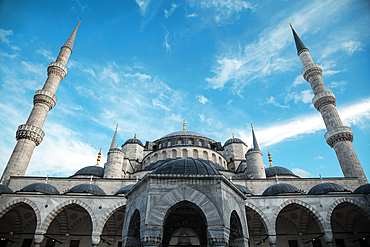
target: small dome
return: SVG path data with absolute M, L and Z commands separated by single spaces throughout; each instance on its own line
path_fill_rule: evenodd
M 171 160 L 165 163 L 164 163 L 151 173 L 154 174 L 173 174 L 194 175 L 213 175 L 220 174 L 216 169 L 209 165 L 205 162 L 198 160 L 190 158 L 185 158 L 187 159 L 179 159 Z
M 91 184 L 79 184 L 70 189 L 67 193 L 87 193 L 97 195 L 106 195 L 104 191 L 99 187 L 95 185 Z
M 286 168 L 277 166 L 272 166 L 274 167 L 269 167 L 265 168 L 266 177 L 272 177 L 278 175 L 278 176 L 285 175 L 298 177 L 300 176 L 295 175 L 293 172 Z
M 229 139 L 225 142 L 224 147 L 232 143 L 241 143 L 245 145 L 245 144 L 241 139 L 237 138 L 231 138 Z
M 135 184 L 130 184 L 128 185 L 127 185 L 118 190 L 115 194 L 116 195 L 122 194 L 126 194 L 133 188 Z
M 333 183 L 328 183 L 324 182 L 326 183 L 321 183 L 314 186 L 309 190 L 308 194 L 313 195 L 325 194 L 331 192 L 346 192 L 350 191 L 337 184 Z
M 238 184 L 234 184 L 243 194 L 252 195 L 253 195 L 251 191 L 247 188 L 244 186 Z
M 162 137 L 161 139 L 164 138 L 172 137 L 177 136 L 190 136 L 201 137 L 206 138 L 206 137 L 198 133 L 190 131 L 176 131 L 178 132 L 173 132 Z
M 77 171 L 73 176 L 80 175 L 89 176 L 94 175 L 92 176 L 103 177 L 104 175 L 104 169 L 103 167 L 95 166 L 87 166 Z
M 34 183 L 29 185 L 28 185 L 21 189 L 20 192 L 39 192 L 45 194 L 56 194 L 56 195 L 60 194 L 58 190 L 53 186 L 49 184 L 43 183 Z
M 129 139 L 125 142 L 123 146 L 127 144 L 138 144 L 142 146 L 143 146 L 142 142 L 138 139 L 134 138 L 130 139 Z
M 249 153 L 253 151 L 261 151 L 259 150 L 254 149 L 256 148 L 251 148 L 249 149 L 248 149 L 247 153 Z
M 10 188 L 4 185 L 0 184 L 0 195 L 3 194 L 9 194 L 14 193 Z
M 360 186 L 356 189 L 355 189 L 353 193 L 356 194 L 366 194 L 370 193 L 370 184 L 365 184 Z
M 302 193 L 294 186 L 289 184 L 281 183 L 277 183 L 279 184 L 275 184 L 269 187 L 264 191 L 262 195 L 270 196 L 275 195 L 281 194 L 284 193 Z

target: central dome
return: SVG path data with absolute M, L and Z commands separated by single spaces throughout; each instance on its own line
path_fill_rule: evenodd
M 171 160 L 161 165 L 155 170 L 151 173 L 154 174 L 173 174 L 194 175 L 215 175 L 220 174 L 217 170 L 206 163 L 202 161 L 190 158 L 185 158 L 187 159 L 179 159 Z
M 206 137 L 198 133 L 190 131 L 175 131 L 177 132 L 173 132 L 162 137 L 163 138 L 165 138 L 177 136 L 192 136 L 206 138 Z

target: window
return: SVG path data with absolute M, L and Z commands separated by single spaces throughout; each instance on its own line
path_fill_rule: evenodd
M 45 247 L 54 247 L 55 245 L 55 241 L 52 239 L 47 239 Z
M 338 247 L 346 247 L 345 243 L 344 245 L 344 240 L 342 239 L 336 239 L 335 242 L 335 246 Z
M 70 243 L 69 247 L 78 247 L 79 246 L 80 240 L 71 240 Z
M 322 247 L 321 240 L 319 239 L 315 239 L 312 241 L 313 247 Z
M 288 240 L 288 243 L 289 247 L 298 247 L 298 244 L 297 240 Z
M 22 247 L 31 247 L 33 240 L 34 239 L 24 239 L 22 245 Z

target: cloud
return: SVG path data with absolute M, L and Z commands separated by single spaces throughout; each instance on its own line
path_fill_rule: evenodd
M 136 2 L 139 6 L 140 7 L 140 11 L 141 15 L 145 16 L 146 10 L 151 0 L 136 0 Z
M 302 178 L 306 178 L 311 176 L 312 175 L 308 172 L 302 169 L 298 168 L 294 168 L 293 167 L 292 172 Z
M 190 14 L 186 13 L 185 16 L 187 18 L 194 18 L 198 16 L 196 13 L 192 13 Z
M 35 64 L 31 62 L 22 61 L 21 63 L 25 69 L 25 70 L 35 74 L 38 75 L 42 76 L 46 75 L 45 66 L 41 64 Z
M 17 57 L 17 54 L 11 54 L 11 55 L 6 52 L 0 52 L 0 56 L 11 58 L 13 58 Z
M 362 46 L 361 42 L 355 41 L 350 40 L 352 41 L 342 42 L 341 45 L 342 49 L 346 51 L 348 54 L 349 55 L 354 55 L 352 54 L 356 51 L 359 51 L 364 50 L 360 47 Z
M 275 97 L 271 96 L 268 100 L 267 98 L 267 103 L 270 104 L 272 104 L 278 107 L 283 108 L 289 108 L 289 107 L 288 105 L 284 106 L 286 105 L 281 105 L 280 103 L 276 102 L 276 101 Z
M 166 19 L 170 17 L 178 6 L 174 3 L 171 3 L 171 9 L 169 10 L 164 9 L 164 16 Z
M 314 96 L 311 90 L 309 89 L 305 90 L 304 90 L 298 93 L 296 92 L 289 93 L 286 97 L 287 102 L 288 101 L 292 99 L 294 99 L 294 102 L 297 103 L 301 101 L 301 102 L 306 103 L 310 103 L 312 100 Z
M 199 114 L 199 116 L 201 120 L 201 122 L 204 122 L 205 121 L 205 117 L 204 114 Z
M 18 47 L 10 44 L 13 42 L 9 40 L 8 36 L 12 36 L 14 35 L 12 30 L 8 30 L 0 29 L 0 40 L 4 43 L 8 45 L 11 49 L 16 50 L 22 50 Z
M 336 82 L 334 81 L 328 85 L 328 88 L 331 89 L 338 89 L 340 93 L 343 93 L 345 90 L 345 86 L 348 82 L 343 80 L 342 81 Z
M 46 58 L 47 58 L 47 60 L 53 61 L 56 59 L 52 56 L 52 52 L 45 49 L 40 49 L 35 52 L 42 55 Z
M 169 111 L 170 111 L 170 109 L 162 104 L 158 99 L 152 99 L 152 103 L 154 107 L 159 107 L 164 110 Z
M 282 123 L 267 127 L 263 127 L 259 129 L 255 127 L 255 131 L 258 139 L 261 146 L 269 146 L 278 143 L 296 138 L 325 129 L 325 126 L 321 116 L 319 113 L 315 113 L 301 116 L 297 118 L 288 120 Z M 362 125 L 364 129 L 369 127 L 370 113 L 370 98 L 367 98 L 347 106 L 338 107 L 338 111 L 344 125 L 350 126 L 353 125 Z M 244 140 L 251 140 L 251 135 L 244 130 L 238 130 Z
M 303 84 L 307 81 L 305 81 L 302 75 L 298 75 L 295 79 L 292 85 L 292 87 L 296 87 L 298 85 Z
M 318 156 L 313 159 L 317 160 L 322 160 L 326 157 L 320 156 Z
M 197 95 L 196 97 L 200 103 L 205 104 L 210 101 L 202 95 Z
M 164 48 L 165 46 L 166 52 L 170 52 L 171 50 L 171 48 L 168 42 L 168 38 L 169 34 L 168 30 L 166 28 L 165 42 L 163 44 Z

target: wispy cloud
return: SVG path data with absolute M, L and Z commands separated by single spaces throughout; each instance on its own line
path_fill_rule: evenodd
M 75 1 L 77 5 L 78 10 L 82 12 L 86 9 L 87 11 L 88 9 L 91 13 L 91 10 L 87 3 L 85 3 L 81 0 L 75 0 Z M 72 11 L 77 12 L 77 10 L 75 6 L 72 6 L 71 9 Z
M 331 89 L 338 89 L 339 91 L 339 93 L 343 93 L 345 90 L 345 85 L 349 82 L 345 81 L 340 81 L 338 82 L 334 81 L 328 85 L 328 88 Z
M 146 10 L 151 0 L 136 0 L 136 2 L 139 6 L 140 8 L 140 12 L 144 17 L 146 13 Z
M 307 178 L 311 176 L 312 175 L 308 172 L 302 169 L 298 168 L 294 168 L 293 167 L 292 172 L 302 178 Z
M 210 101 L 202 95 L 197 95 L 196 97 L 200 103 L 205 104 Z
M 360 51 L 362 50 L 361 46 L 362 46 L 361 42 L 357 41 L 350 40 L 352 41 L 343 42 L 341 43 L 342 49 L 343 49 L 350 55 L 351 55 L 356 51 Z
M 201 122 L 204 122 L 205 121 L 205 117 L 204 114 L 199 114 L 199 115 Z
M 171 7 L 170 10 L 164 9 L 164 16 L 166 19 L 170 17 L 178 6 L 179 5 L 174 4 L 176 3 L 171 3 Z
M 288 101 L 293 99 L 295 103 L 301 102 L 305 103 L 309 103 L 311 102 L 314 95 L 310 89 L 306 89 L 308 90 L 304 90 L 298 93 L 299 92 L 293 92 L 289 93 L 286 97 L 287 102 Z
M 167 29 L 166 28 L 165 43 L 164 41 L 163 45 L 168 53 L 169 52 L 171 51 L 171 48 L 168 42 L 169 33 Z
M 320 156 L 318 156 L 313 159 L 317 160 L 322 160 L 326 157 Z
M 11 54 L 11 55 L 6 52 L 0 52 L 0 56 L 8 57 L 9 58 L 13 58 L 17 57 L 17 54 Z
M 267 99 L 267 103 L 270 104 L 274 105 L 281 108 L 289 108 L 289 105 L 282 105 L 276 101 L 275 97 L 271 96 L 271 97 Z
M 295 79 L 292 85 L 292 87 L 296 87 L 298 85 L 306 83 L 306 82 L 303 77 L 302 75 L 298 75 Z
M 41 64 L 35 64 L 31 62 L 22 61 L 21 63 L 26 70 L 35 74 L 38 75 L 42 76 L 46 74 L 45 68 L 46 67 Z
M 52 56 L 52 52 L 48 50 L 44 49 L 40 49 L 36 51 L 36 53 L 40 54 L 46 58 L 46 59 L 50 61 L 54 61 L 55 59 L 56 58 Z
M 0 29 L 0 39 L 3 43 L 7 44 L 10 48 L 16 51 L 18 50 L 22 50 L 17 46 L 11 45 L 12 41 L 10 41 L 9 36 L 13 36 L 14 35 L 12 30 L 8 30 Z

